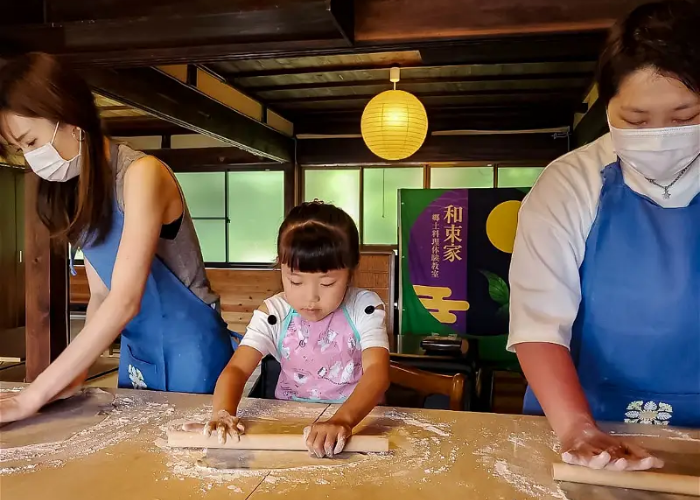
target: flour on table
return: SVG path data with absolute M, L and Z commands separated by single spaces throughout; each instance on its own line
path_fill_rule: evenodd
M 544 439 L 532 439 L 535 433 L 525 432 L 520 432 L 507 435 L 489 435 L 488 440 L 491 444 L 475 451 L 475 455 L 479 456 L 479 462 L 484 467 L 497 479 L 507 483 L 520 492 L 534 499 L 555 499 L 564 500 L 568 498 L 551 476 L 550 466 L 553 455 L 558 454 L 559 446 L 552 432 Z
M 438 435 L 442 437 L 448 437 L 451 435 L 440 427 L 440 425 L 436 425 L 431 423 L 422 421 L 412 417 L 409 414 L 394 410 L 391 410 L 386 413 L 387 418 L 398 419 L 406 425 L 417 427 Z
M 352 487 L 364 484 L 380 484 L 401 477 L 410 482 L 421 483 L 440 480 L 440 476 L 451 469 L 457 458 L 458 452 L 457 445 L 449 439 L 452 435 L 450 424 L 436 424 L 420 418 L 420 413 L 409 414 L 393 410 L 377 408 L 371 416 L 376 423 L 376 430 L 389 434 L 392 450 L 388 453 L 368 454 L 360 460 L 340 463 L 325 459 L 317 459 L 316 464 L 282 469 L 223 469 L 203 466 L 206 450 L 168 448 L 164 437 L 169 426 L 192 421 L 204 422 L 211 416 L 212 406 L 202 406 L 197 408 L 175 413 L 176 420 L 161 427 L 162 437 L 155 443 L 166 456 L 169 474 L 159 480 L 169 480 L 187 478 L 202 481 L 200 490 L 204 495 L 214 486 L 221 486 L 238 493 L 243 493 L 240 487 L 249 478 L 257 478 L 258 489 L 283 495 L 311 483 L 321 487 L 331 484 L 333 488 Z M 245 401 L 238 413 L 242 419 L 280 421 L 287 419 L 308 419 L 311 423 L 318 418 L 319 408 L 292 406 L 283 402 L 250 399 Z M 417 477 L 409 472 L 415 470 L 425 471 L 425 477 Z M 323 414 L 321 420 L 327 419 L 331 415 Z
M 18 393 L 20 392 L 25 388 L 21 387 L 14 387 L 12 388 L 0 388 L 0 393 Z
M 51 405 L 36 417 L 4 426 L 0 435 L 0 475 L 22 472 L 31 472 L 41 467 L 60 467 L 68 461 L 89 455 L 139 435 L 142 427 L 173 413 L 172 408 L 166 404 L 147 402 L 144 396 L 137 395 L 130 397 L 115 396 L 101 389 L 89 388 L 72 398 Z

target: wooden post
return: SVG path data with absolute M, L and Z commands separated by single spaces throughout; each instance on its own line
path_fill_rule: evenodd
M 31 382 L 66 348 L 68 341 L 68 281 L 67 248 L 59 251 L 52 248 L 48 231 L 39 219 L 36 210 L 36 203 L 39 178 L 33 174 L 27 174 L 25 180 L 25 250 L 26 302 L 26 381 Z
M 18 327 L 16 316 L 17 308 L 15 303 L 16 295 L 16 284 L 13 279 L 17 263 L 15 192 L 15 176 L 13 170 L 5 167 L 0 167 L 0 273 L 5 279 L 0 280 L 0 332 Z
M 296 205 L 296 171 L 297 167 L 296 163 L 286 164 L 284 170 L 284 211 L 285 217 Z

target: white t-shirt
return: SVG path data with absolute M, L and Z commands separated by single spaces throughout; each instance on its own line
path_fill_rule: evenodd
M 385 323 L 386 311 L 378 308 L 384 305 L 378 295 L 372 291 L 350 287 L 341 306 L 346 308 L 348 314 L 359 334 L 362 351 L 369 348 L 378 347 L 389 350 L 389 341 Z M 292 308 L 284 298 L 284 294 L 280 293 L 264 301 L 269 314 L 256 310 L 247 328 L 243 339 L 240 344 L 254 348 L 264 356 L 271 354 L 279 361 L 279 355 L 277 348 L 282 331 L 283 321 Z M 277 321 L 273 324 L 269 324 L 268 315 L 275 315 Z M 365 310 L 371 305 L 374 309 L 370 314 Z
M 570 347 L 572 326 L 577 315 L 581 299 L 581 291 L 579 270 L 584 258 L 586 241 L 594 221 L 602 188 L 601 170 L 617 160 L 609 133 L 593 143 L 570 153 L 555 161 L 545 169 L 521 207 L 510 271 L 510 331 L 508 345 L 510 352 L 519 343 L 542 342 Z M 695 161 L 689 170 L 670 190 L 671 197 L 663 200 L 663 189 L 651 184 L 639 173 L 623 163 L 622 168 L 625 183 L 634 191 L 651 199 L 664 208 L 686 207 L 700 191 L 700 159 Z

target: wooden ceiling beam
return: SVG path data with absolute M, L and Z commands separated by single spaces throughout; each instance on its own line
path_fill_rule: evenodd
M 516 35 L 504 37 L 480 37 L 468 40 L 425 43 L 420 49 L 421 57 L 425 65 L 461 64 L 495 64 L 572 61 L 597 61 L 607 35 L 607 30 L 593 30 L 593 31 L 569 33 Z M 365 46 L 360 41 L 356 46 Z
M 391 66 L 399 66 L 402 70 L 402 77 L 415 77 L 415 73 L 422 74 L 436 72 L 440 74 L 447 72 L 452 76 L 459 74 L 464 76 L 503 77 L 510 75 L 552 74 L 581 74 L 595 71 L 597 53 L 592 51 L 585 61 L 571 61 L 562 56 L 560 60 L 540 62 L 536 61 L 508 63 L 501 62 L 495 63 L 460 63 L 445 61 L 436 65 L 429 65 L 422 63 L 410 63 L 388 62 L 377 64 L 318 66 L 308 66 L 296 68 L 284 68 L 254 71 L 235 71 L 227 70 L 227 62 L 212 64 L 216 71 L 230 80 L 241 83 L 248 87 L 274 86 L 269 83 L 274 79 L 304 80 L 306 78 L 313 78 L 317 75 L 337 75 L 340 81 L 351 79 L 359 73 L 365 74 L 371 79 L 379 79 L 380 75 L 387 74 Z
M 299 48 L 338 48 L 351 46 L 354 34 L 354 2 L 343 0 L 287 0 L 283 2 L 272 0 L 104 0 L 85 2 L 69 0 L 44 0 L 43 9 L 26 9 L 20 4 L 12 7 L 25 13 L 18 16 L 24 23 L 16 23 L 13 14 L 0 19 L 0 52 L 10 55 L 29 50 L 38 50 L 58 55 L 75 64 L 94 65 L 151 65 L 214 58 L 230 53 L 248 54 L 260 51 L 294 50 L 295 45 Z
M 519 3 L 512 0 L 440 0 L 423 1 L 409 0 L 355 0 L 355 37 L 357 41 L 370 43 L 446 39 L 469 37 L 502 36 L 532 33 L 560 33 L 607 29 L 620 17 L 633 8 L 649 1 L 645 0 L 532 0 Z
M 563 79 L 533 79 L 471 80 L 462 81 L 450 80 L 425 81 L 407 80 L 402 80 L 397 88 L 412 93 L 417 96 L 431 96 L 437 94 L 458 95 L 478 95 L 484 93 L 506 93 L 557 92 L 570 90 L 580 96 L 590 84 L 592 75 Z M 393 88 L 391 83 L 387 81 L 370 85 L 360 82 L 355 82 L 351 85 L 327 88 L 323 87 L 303 90 L 295 90 L 279 89 L 255 92 L 259 98 L 269 103 L 286 102 L 295 102 L 303 99 L 316 100 L 320 98 L 373 96 Z
M 506 101 L 511 98 L 518 100 L 522 99 L 526 101 L 532 98 L 536 100 L 566 100 L 573 99 L 580 102 L 581 88 L 575 87 L 570 89 L 549 89 L 545 88 L 527 89 L 502 89 L 494 90 L 490 89 L 455 92 L 456 91 L 437 92 L 433 91 L 419 92 L 412 92 L 417 97 L 426 101 L 436 98 L 454 98 L 454 104 L 458 104 L 460 99 L 476 97 L 486 102 L 489 98 L 502 98 Z M 375 96 L 375 91 L 364 94 L 344 95 L 334 96 L 267 99 L 267 101 L 281 107 L 298 104 L 313 103 L 353 102 L 365 103 Z
M 9 55 L 28 50 L 40 50 L 56 54 L 76 65 L 136 66 L 236 60 L 381 52 L 420 49 L 424 64 L 443 64 L 446 58 L 452 63 L 555 61 L 559 60 L 588 61 L 595 59 L 611 21 L 642 0 L 569 0 L 533 0 L 523 7 L 509 0 L 494 0 L 484 9 L 482 0 L 437 0 L 433 3 L 410 0 L 226 0 L 103 0 L 88 2 L 69 0 L 27 0 L 13 3 L 12 15 L 0 18 L 0 55 Z
M 548 107 L 540 106 L 536 108 L 502 108 L 483 111 L 475 110 L 452 111 L 428 110 L 430 132 L 457 130 L 530 130 L 547 129 L 556 127 L 571 126 L 573 119 L 573 110 L 562 107 Z M 360 134 L 361 111 L 355 111 L 351 114 L 347 113 L 338 115 L 334 114 L 313 114 L 299 115 L 295 121 L 296 134 Z
M 564 138 L 555 138 L 553 134 L 524 134 L 522 135 L 472 135 L 450 136 L 430 136 L 418 152 L 408 159 L 398 162 L 388 162 L 377 157 L 368 149 L 361 138 L 353 139 L 307 139 L 298 141 L 297 158 L 298 163 L 303 166 L 407 165 L 416 164 L 421 165 L 434 162 L 468 162 L 472 161 L 485 162 L 530 161 L 545 164 L 568 152 L 568 141 Z
M 455 105 L 478 108 L 485 106 L 501 105 L 505 106 L 527 104 L 539 104 L 543 105 L 554 104 L 563 106 L 568 109 L 580 103 L 580 94 L 543 94 L 526 95 L 520 94 L 496 95 L 454 95 L 426 97 L 420 97 L 424 105 L 436 108 L 444 106 Z M 293 114 L 297 116 L 302 113 L 320 112 L 333 113 L 345 111 L 362 111 L 370 99 L 366 98 L 353 99 L 332 100 L 324 101 L 312 101 L 289 103 L 276 103 L 276 107 L 287 114 Z
M 80 71 L 84 78 L 100 94 L 126 104 L 146 111 L 152 115 L 180 126 L 225 142 L 256 155 L 280 162 L 289 162 L 293 156 L 293 141 L 275 130 L 261 123 L 233 110 L 180 81 L 150 68 L 111 69 L 93 68 Z
M 592 70 L 580 71 L 541 73 L 499 74 L 479 75 L 458 75 L 428 78 L 412 78 L 410 71 L 404 70 L 398 87 L 403 87 L 408 85 L 443 84 L 456 84 L 474 82 L 528 82 L 535 81 L 578 80 L 585 79 L 589 83 L 593 74 Z M 351 80 L 353 74 L 348 74 L 346 79 L 338 81 L 317 81 L 310 83 L 285 84 L 258 86 L 247 86 L 248 91 L 257 93 L 284 91 L 323 89 L 331 89 L 382 85 L 391 86 L 388 77 L 389 71 L 387 67 L 381 73 L 386 73 L 383 78 L 355 80 Z M 240 81 L 233 77 L 232 81 Z
M 264 169 L 278 169 L 287 164 L 273 162 L 266 160 L 234 147 L 214 147 L 209 148 L 168 149 L 148 150 L 143 152 L 152 155 L 164 162 L 175 172 L 185 172 L 216 171 L 245 168 Z
M 119 117 L 103 119 L 103 126 L 109 135 L 119 137 L 152 136 L 194 134 L 194 131 L 164 120 L 147 115 L 136 117 Z

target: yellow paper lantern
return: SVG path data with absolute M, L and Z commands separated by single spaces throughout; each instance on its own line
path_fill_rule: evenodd
M 365 143 L 374 154 L 386 160 L 400 160 L 410 157 L 421 147 L 425 140 L 428 128 L 427 114 L 423 105 L 415 96 L 407 92 L 399 90 L 388 90 L 374 97 L 367 105 L 363 113 L 361 121 L 361 132 Z

